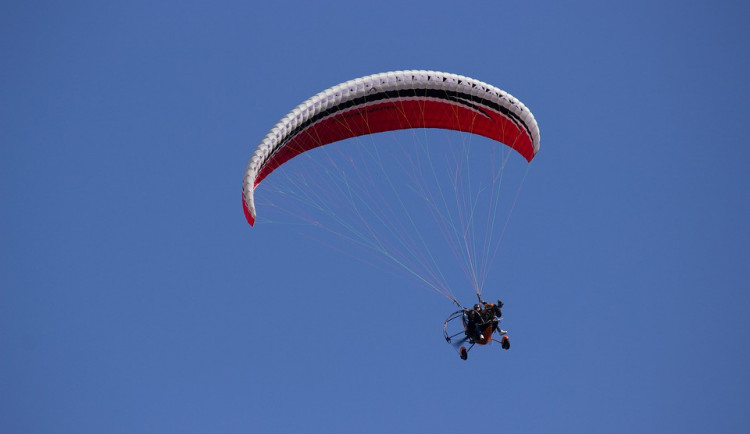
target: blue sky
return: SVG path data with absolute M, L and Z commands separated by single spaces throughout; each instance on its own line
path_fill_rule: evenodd
M 748 124 L 750 9 L 744 2 L 446 2 L 269 2 L 40 2 L 0 5 L 0 377 L 0 431 L 12 433 L 313 432 L 453 432 L 464 429 L 516 432 L 746 432 L 750 429 L 749 258 L 750 231 Z M 409 279 L 372 266 L 280 226 L 247 226 L 240 205 L 241 176 L 251 152 L 271 126 L 298 103 L 328 86 L 368 74 L 399 69 L 432 69 L 463 74 L 497 85 L 525 102 L 539 121 L 543 148 L 530 169 L 495 266 L 502 277 L 505 323 L 514 338 L 511 351 L 483 347 L 463 363 L 443 342 L 440 327 L 453 305 Z

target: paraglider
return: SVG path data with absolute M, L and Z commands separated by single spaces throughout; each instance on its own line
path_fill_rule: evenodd
M 316 148 L 346 139 L 392 131 L 414 129 L 442 129 L 482 136 L 508 147 L 530 162 L 540 150 L 540 132 L 534 117 L 524 104 L 509 94 L 489 84 L 461 75 L 426 70 L 405 70 L 372 75 L 345 82 L 323 91 L 303 102 L 280 120 L 266 135 L 252 154 L 244 175 L 242 192 L 244 216 L 252 227 L 256 221 L 255 189 L 272 173 L 290 160 Z M 485 242 L 481 260 L 467 259 L 467 268 L 486 267 L 479 272 L 470 269 L 472 285 L 480 303 L 475 310 L 463 308 L 445 285 L 439 285 L 421 276 L 400 259 L 393 259 L 402 267 L 462 308 L 449 316 L 444 325 L 445 338 L 449 343 L 462 334 L 459 344 L 468 341 L 470 348 L 461 347 L 460 354 L 464 361 L 474 344 L 486 345 L 496 340 L 507 350 L 510 345 L 507 333 L 499 328 L 502 304 L 483 303 L 481 295 L 484 275 L 494 255 L 491 242 Z M 463 236 L 461 243 L 467 244 L 466 232 L 475 226 L 470 217 L 468 221 L 462 221 L 460 230 L 448 231 L 446 238 Z M 492 214 L 497 208 L 495 196 L 488 219 L 490 225 L 485 238 L 498 237 Z M 448 327 L 461 324 L 461 331 L 448 335 Z M 473 249 L 466 247 L 466 256 L 472 256 Z M 379 239 L 375 251 L 384 248 Z M 368 225 L 366 233 L 373 232 Z

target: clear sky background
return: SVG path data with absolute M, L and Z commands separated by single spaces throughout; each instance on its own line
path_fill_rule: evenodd
M 750 184 L 749 111 L 750 8 L 746 2 L 645 1 L 327 2 L 3 2 L 0 15 L 0 433 L 144 433 L 437 432 L 578 433 L 582 432 L 743 433 L 750 431 L 750 253 Z M 525 102 L 541 127 L 542 150 L 531 166 L 496 265 L 503 282 L 496 294 L 506 300 L 504 327 L 512 331 L 513 349 L 482 348 L 463 363 L 443 340 L 440 327 L 453 305 L 407 278 L 383 271 L 276 225 L 248 227 L 240 206 L 241 176 L 254 147 L 276 121 L 300 102 L 328 86 L 368 74 L 399 69 L 433 69 L 467 75 L 494 84 Z

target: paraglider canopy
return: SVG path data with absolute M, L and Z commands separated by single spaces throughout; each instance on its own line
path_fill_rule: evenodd
M 500 142 L 514 149 L 528 161 L 532 160 L 539 150 L 540 135 L 538 126 L 531 112 L 519 101 L 500 89 L 483 82 L 459 75 L 432 71 L 415 70 L 382 73 L 345 82 L 321 92 L 299 105 L 274 126 L 257 147 L 248 164 L 243 181 L 243 208 L 247 221 L 253 226 L 255 218 L 254 190 L 262 180 L 285 162 L 306 151 L 347 138 L 388 131 L 415 128 L 440 128 L 478 134 Z

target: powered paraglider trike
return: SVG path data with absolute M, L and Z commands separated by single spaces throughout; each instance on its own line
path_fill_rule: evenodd
M 349 139 L 342 147 L 347 147 L 358 139 L 403 130 L 438 131 L 461 135 L 459 152 L 439 140 L 427 139 L 428 134 L 414 134 L 417 152 L 426 151 L 413 158 L 406 153 L 406 147 L 399 140 L 390 160 L 380 159 L 381 144 L 374 139 L 359 144 L 372 155 L 382 173 L 360 170 L 352 176 L 342 176 L 341 185 L 331 188 L 305 180 L 293 186 L 302 186 L 301 202 L 335 220 L 342 229 L 325 227 L 326 231 L 377 252 L 402 271 L 449 299 L 461 308 L 446 319 L 443 330 L 446 341 L 460 347 L 459 353 L 464 361 L 473 346 L 499 342 L 505 350 L 510 347 L 508 333 L 499 328 L 501 304 L 483 303 L 482 292 L 506 226 L 499 218 L 499 210 L 507 208 L 509 218 L 516 200 L 501 201 L 499 191 L 510 155 L 518 154 L 529 163 L 540 150 L 540 132 L 535 118 L 522 102 L 499 88 L 469 77 L 436 71 L 406 70 L 372 75 L 344 82 L 323 91 L 303 102 L 281 119 L 265 136 L 252 154 L 243 178 L 242 201 L 245 218 L 251 226 L 256 224 L 256 189 L 274 172 L 296 157 L 304 155 L 315 161 L 318 167 L 306 168 L 311 173 L 334 178 L 343 165 L 329 165 L 312 150 Z M 480 302 L 474 309 L 463 308 L 451 292 L 455 275 L 466 277 Z M 416 180 L 416 186 L 407 187 L 391 178 L 392 169 L 401 167 Z M 404 195 L 415 191 L 419 197 L 403 197 L 391 202 L 387 196 L 373 191 L 379 185 L 387 185 L 388 191 Z M 430 251 L 433 241 L 445 241 L 456 260 Z M 433 149 L 447 164 L 446 177 L 432 165 L 437 159 L 428 155 Z M 448 186 L 433 193 L 423 188 L 428 181 L 443 182 Z M 475 182 L 464 181 L 464 176 L 479 174 L 485 165 L 492 171 Z M 351 182 L 358 177 L 369 179 L 373 188 L 358 188 Z M 367 162 L 349 157 L 346 165 L 356 170 Z M 440 232 L 436 236 L 425 236 L 421 231 L 431 227 Z M 413 208 L 422 203 L 428 211 L 418 215 Z M 471 142 L 474 136 L 489 143 L 476 146 Z M 317 218 L 307 218 L 306 222 L 323 227 Z M 453 273 L 444 269 L 455 264 L 461 272 Z M 350 217 L 339 214 L 339 209 L 351 210 Z M 461 188 L 474 188 L 471 192 L 461 195 Z M 337 192 L 341 194 L 340 200 L 328 198 Z M 496 152 L 486 157 L 479 152 Z M 499 148 L 505 155 L 496 155 Z M 296 217 L 301 213 L 289 212 Z

